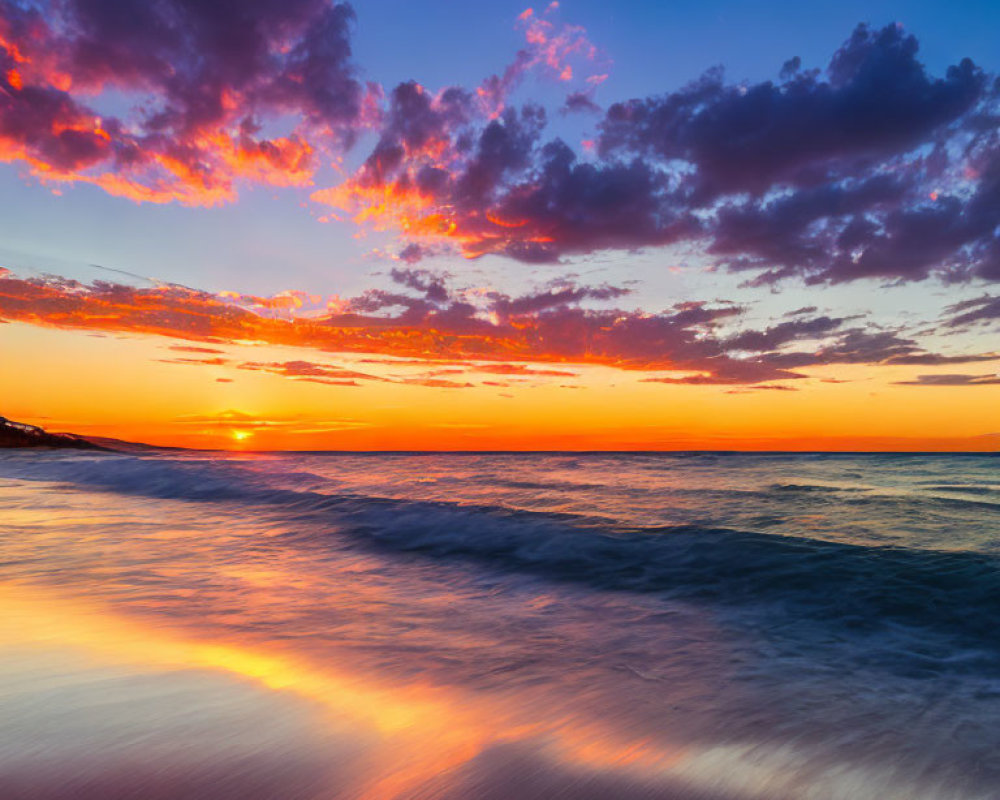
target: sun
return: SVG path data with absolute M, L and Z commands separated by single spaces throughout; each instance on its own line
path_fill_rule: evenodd
M 232 430 L 231 433 L 232 438 L 237 442 L 242 442 L 246 440 L 252 436 L 254 432 L 243 430 Z

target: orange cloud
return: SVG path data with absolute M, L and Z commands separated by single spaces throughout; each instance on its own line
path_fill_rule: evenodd
M 529 364 L 594 364 L 655 373 L 645 380 L 670 384 L 757 385 L 804 378 L 803 368 L 835 364 L 948 365 L 996 360 L 997 353 L 945 355 L 926 351 L 914 338 L 857 323 L 857 317 L 810 316 L 796 312 L 764 330 L 732 330 L 743 310 L 731 303 L 682 302 L 657 314 L 616 309 L 597 310 L 581 306 L 584 301 L 606 302 L 623 295 L 621 288 L 567 285 L 515 298 L 494 292 L 470 296 L 450 290 L 440 279 L 418 270 L 395 270 L 392 275 L 408 292 L 373 290 L 340 302 L 336 312 L 298 316 L 293 312 L 302 296 L 321 303 L 322 299 L 301 293 L 282 293 L 280 303 L 252 297 L 252 309 L 243 305 L 248 296 L 235 293 L 212 294 L 174 285 L 140 288 L 98 281 L 88 285 L 60 278 L 24 279 L 0 270 L 0 319 L 58 328 L 164 336 L 209 345 L 252 343 L 293 346 L 331 353 L 361 353 L 386 357 L 383 362 L 429 367 L 425 374 L 387 377 L 305 360 L 242 363 L 243 370 L 268 372 L 299 380 L 350 385 L 357 381 L 381 380 L 454 388 L 470 385 L 449 376 L 478 372 L 513 377 L 575 377 L 571 370 L 533 367 Z M 223 366 L 230 362 L 215 346 L 179 345 L 176 349 L 191 355 L 172 359 L 172 363 Z M 962 385 L 981 385 L 978 377 Z
M 335 143 L 345 131 L 364 124 L 363 92 L 350 62 L 349 27 L 353 14 L 349 7 L 294 0 L 277 5 L 250 0 L 245 13 L 234 17 L 219 5 L 164 2 L 135 8 L 131 25 L 124 28 L 115 20 L 121 10 L 72 0 L 53 9 L 22 8 L 5 1 L 0 2 L 0 161 L 25 161 L 37 178 L 45 182 L 85 182 L 134 201 L 210 206 L 234 200 L 238 181 L 289 187 L 311 184 L 317 147 Z M 97 114 L 89 103 L 112 89 L 137 98 L 128 120 Z M 259 134 L 265 121 L 293 128 L 289 134 L 263 137 Z M 239 47 L 218 47 L 217 30 L 226 29 Z

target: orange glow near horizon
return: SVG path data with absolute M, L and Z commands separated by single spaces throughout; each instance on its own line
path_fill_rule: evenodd
M 3 415 L 50 429 L 163 445 L 214 449 L 365 450 L 961 450 L 992 451 L 1000 447 L 995 431 L 998 387 L 900 386 L 892 382 L 912 377 L 913 367 L 828 367 L 812 369 L 801 391 L 765 391 L 728 386 L 670 385 L 643 382 L 644 373 L 583 365 L 564 369 L 575 378 L 547 375 L 502 376 L 469 372 L 450 379 L 419 379 L 428 366 L 355 354 L 322 355 L 341 370 L 361 370 L 373 380 L 355 382 L 240 368 L 238 363 L 285 363 L 297 358 L 316 358 L 317 353 L 290 347 L 230 344 L 212 347 L 226 353 L 195 364 L 175 358 L 168 338 L 144 336 L 82 336 L 73 332 L 14 323 L 3 326 L 8 348 L 0 367 L 0 385 L 19 388 L 5 399 Z M 956 410 L 943 419 L 938 411 L 943 406 Z

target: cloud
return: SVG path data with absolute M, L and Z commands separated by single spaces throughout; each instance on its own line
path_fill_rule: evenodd
M 413 366 L 431 368 L 436 368 L 442 366 L 474 366 L 474 362 L 457 360 L 418 359 L 398 358 L 360 358 L 357 363 L 366 364 L 374 364 L 396 366 Z
M 312 193 L 313 200 L 349 212 L 356 222 L 380 230 L 397 230 L 411 241 L 453 244 L 468 258 L 497 253 L 525 262 L 556 262 L 562 255 L 604 249 L 664 245 L 697 235 L 701 229 L 695 216 L 674 197 L 669 177 L 640 159 L 593 164 L 579 161 L 571 149 L 561 141 L 540 142 L 546 115 L 539 106 L 509 109 L 477 129 L 469 96 L 454 88 L 435 96 L 406 84 L 394 92 L 386 128 L 378 145 L 360 170 L 341 185 Z M 421 251 L 406 249 L 407 256 L 415 258 Z
M 1000 385 L 1000 374 L 985 374 L 981 375 L 961 374 L 924 374 L 917 376 L 915 380 L 894 382 L 898 385 L 925 386 L 967 386 Z
M 931 366 L 951 364 L 958 364 L 995 361 L 1000 361 L 1000 353 L 971 354 L 959 355 L 949 355 L 933 353 L 917 353 L 919 354 L 892 356 L 883 363 L 891 365 L 920 365 Z
M 781 83 L 726 84 L 720 70 L 714 70 L 679 92 L 613 105 L 604 124 L 600 146 L 605 153 L 621 150 L 669 160 L 682 160 L 695 168 L 692 190 L 699 200 L 745 192 L 761 196 L 777 185 L 805 186 L 858 175 L 859 167 L 868 169 L 927 142 L 929 136 L 972 109 L 984 91 L 987 79 L 968 58 L 948 69 L 944 78 L 931 78 L 917 59 L 918 41 L 895 24 L 875 31 L 862 24 L 833 56 L 825 71 L 787 71 Z
M 413 269 L 393 269 L 390 274 L 392 279 L 399 284 L 419 292 L 425 296 L 428 301 L 435 302 L 445 302 L 448 298 L 448 292 L 442 277 L 425 270 Z
M 225 351 L 213 348 L 185 345 L 172 345 L 167 348 L 172 351 L 179 352 L 215 355 L 225 355 Z
M 571 284 L 563 284 L 547 290 L 514 298 L 510 298 L 499 293 L 492 293 L 490 297 L 493 301 L 492 310 L 504 319 L 516 316 L 540 312 L 550 308 L 555 308 L 589 299 L 596 300 L 608 300 L 620 298 L 630 293 L 628 288 L 605 285 L 594 287 Z
M 567 95 L 563 107 L 559 110 L 563 113 L 577 113 L 581 112 L 594 113 L 600 113 L 602 108 L 593 101 L 593 90 L 571 92 Z
M 186 424 L 214 423 L 219 424 L 252 424 L 266 421 L 253 415 L 234 409 L 229 409 L 212 414 L 188 414 L 175 417 L 173 421 Z
M 532 368 L 524 364 L 511 364 L 478 364 L 472 367 L 469 371 L 492 374 L 515 376 L 569 377 L 577 377 L 578 373 L 561 370 Z
M 301 360 L 280 362 L 244 362 L 238 368 L 255 371 L 268 371 L 291 377 L 354 378 L 377 380 L 376 376 L 338 367 L 317 364 L 312 362 Z
M 543 368 L 536 365 L 601 365 L 627 370 L 689 372 L 693 376 L 654 378 L 663 383 L 755 384 L 803 377 L 802 368 L 834 364 L 940 364 L 991 360 L 994 354 L 934 354 L 899 331 L 858 324 L 858 317 L 835 318 L 804 313 L 764 329 L 733 331 L 746 309 L 733 303 L 686 301 L 656 313 L 601 307 L 628 294 L 622 286 L 581 286 L 567 279 L 540 291 L 514 297 L 493 290 L 472 292 L 450 288 L 443 278 L 425 272 L 397 271 L 393 276 L 407 291 L 370 290 L 354 298 L 340 299 L 330 311 L 300 316 L 243 307 L 228 293 L 215 295 L 172 284 L 141 288 L 98 281 L 89 284 L 53 277 L 24 279 L 0 270 L 0 319 L 66 329 L 166 336 L 195 343 L 179 345 L 184 352 L 200 348 L 193 356 L 171 359 L 175 363 L 223 366 L 228 359 L 199 352 L 219 345 L 253 343 L 301 347 L 327 353 L 364 353 L 374 362 L 429 367 L 425 375 L 400 377 L 395 380 L 447 380 L 449 388 L 464 383 L 440 377 L 442 368 L 457 367 L 451 374 L 480 373 L 529 377 L 568 377 L 573 373 L 561 367 Z M 390 380 L 356 370 L 304 360 L 245 362 L 240 368 L 316 382 Z
M 242 180 L 282 186 L 310 184 L 317 146 L 347 139 L 363 120 L 365 90 L 356 78 L 348 36 L 354 14 L 349 6 L 317 0 L 249 0 L 238 2 L 191 3 L 175 0 L 153 3 L 77 0 L 35 6 L 0 0 L 0 160 L 24 160 L 42 181 L 89 181 L 112 193 L 141 201 L 211 205 L 236 198 L 235 184 Z M 124 118 L 96 110 L 111 95 L 127 98 L 133 109 Z M 265 128 L 291 128 L 285 135 L 264 135 Z
M 713 71 L 681 91 L 611 106 L 603 124 L 599 147 L 604 156 L 641 154 L 664 165 L 682 164 L 681 190 L 688 204 L 707 217 L 703 237 L 708 252 L 730 269 L 757 271 L 756 284 L 799 275 L 812 283 L 833 283 L 871 277 L 894 280 L 920 280 L 935 274 L 947 280 L 1000 277 L 997 225 L 1000 221 L 1000 154 L 994 129 L 981 123 L 995 101 L 987 76 L 968 59 L 948 68 L 943 77 L 931 77 L 917 58 L 918 41 L 895 25 L 876 30 L 860 25 L 824 70 L 801 71 L 797 59 L 787 63 L 780 83 L 726 84 L 721 71 Z
M 519 50 L 513 60 L 501 74 L 489 76 L 476 90 L 476 97 L 482 110 L 491 118 L 498 116 L 504 109 L 508 96 L 520 84 L 527 73 L 533 70 L 561 82 L 570 82 L 581 77 L 579 68 L 584 67 L 584 79 L 594 86 L 608 76 L 593 71 L 593 67 L 606 62 L 599 50 L 589 39 L 583 27 L 562 22 L 558 18 L 559 3 L 553 2 L 539 13 L 530 7 L 517 16 L 517 23 L 525 38 L 525 46 Z
M 743 394 L 766 390 L 775 391 L 799 391 L 798 387 L 779 384 L 756 384 L 758 385 L 746 386 L 734 389 L 727 389 L 724 393 L 731 394 Z
M 776 79 L 740 84 L 715 68 L 680 89 L 612 104 L 598 121 L 598 135 L 583 159 L 564 141 L 546 135 L 548 113 L 536 103 L 513 104 L 512 94 L 530 73 L 566 86 L 564 111 L 601 112 L 592 95 L 607 76 L 608 61 L 581 27 L 560 21 L 556 4 L 518 16 L 524 44 L 505 68 L 476 85 L 450 85 L 435 91 L 409 80 L 388 91 L 361 82 L 351 51 L 352 7 L 324 0 L 127 3 L 85 0 L 31 4 L 0 0 L 0 160 L 25 162 L 41 181 L 86 182 L 137 201 L 212 205 L 235 200 L 240 185 L 313 186 L 318 165 L 356 142 L 360 131 L 374 128 L 378 136 L 360 167 L 338 185 L 314 188 L 311 199 L 346 214 L 358 225 L 399 234 L 395 258 L 411 267 L 429 254 L 457 251 L 470 258 L 493 254 L 529 263 L 549 263 L 602 250 L 630 251 L 683 243 L 699 248 L 715 265 L 746 274 L 749 284 L 764 285 L 791 278 L 824 284 L 866 279 L 894 282 L 939 278 L 944 281 L 1000 280 L 1000 83 L 966 58 L 933 75 L 920 61 L 918 41 L 899 26 L 857 27 L 821 70 L 787 58 Z
M 923 350 L 914 339 L 902 336 L 897 331 L 855 327 L 837 332 L 833 339 L 813 350 L 772 352 L 761 357 L 769 363 L 792 368 L 800 368 L 808 366 L 836 364 L 884 364 L 897 363 L 896 359 L 923 354 Z
M 301 360 L 294 360 L 282 362 L 245 362 L 238 365 L 238 369 L 253 371 L 265 372 L 308 382 L 339 386 L 359 386 L 358 380 L 381 380 L 376 376 L 348 369 Z
M 761 331 L 745 331 L 727 341 L 727 346 L 734 350 L 742 350 L 754 352 L 761 352 L 773 350 L 790 342 L 805 338 L 821 338 L 839 329 L 846 320 L 842 318 L 833 318 L 826 316 L 794 319 L 776 324 Z
M 787 61 L 779 80 L 748 85 L 726 81 L 722 70 L 713 70 L 679 91 L 613 104 L 601 120 L 596 157 L 582 161 L 564 141 L 545 138 L 546 113 L 534 104 L 485 115 L 475 94 L 454 86 L 435 94 L 410 83 L 395 89 L 380 140 L 362 168 L 337 187 L 315 191 L 312 199 L 348 212 L 357 223 L 400 233 L 406 260 L 413 263 L 429 248 L 452 247 L 471 259 L 491 253 L 534 264 L 602 250 L 632 250 L 684 242 L 696 244 L 721 267 L 751 273 L 747 281 L 763 285 L 794 276 L 812 283 L 834 283 L 866 278 L 894 281 L 922 280 L 934 275 L 948 282 L 1000 278 L 1000 143 L 995 126 L 997 94 L 988 75 L 966 58 L 935 77 L 918 60 L 918 41 L 895 24 L 878 30 L 861 25 L 832 57 L 825 70 L 802 68 L 800 58 Z M 571 93 L 565 109 L 591 109 L 591 86 Z
M 163 363 L 199 365 L 214 366 L 223 366 L 230 363 L 230 359 L 219 357 L 211 358 L 187 358 L 159 359 Z
M 944 322 L 947 327 L 967 327 L 973 325 L 982 325 L 997 324 L 1000 320 L 1000 296 L 985 295 L 981 297 L 965 300 L 948 306 L 946 310 L 951 316 Z
M 578 373 L 565 370 L 537 368 L 525 364 L 505 363 L 443 362 L 412 360 L 362 359 L 362 363 L 377 363 L 393 366 L 429 368 L 424 374 L 411 375 L 380 376 L 343 367 L 298 359 L 281 362 L 243 362 L 236 365 L 238 369 L 257 372 L 263 372 L 302 381 L 337 386 L 361 386 L 360 382 L 371 381 L 430 386 L 438 388 L 468 388 L 474 384 L 441 377 L 477 374 L 504 375 L 518 377 L 577 377 Z M 222 366 L 232 363 L 227 359 L 176 358 L 160 360 L 166 363 L 189 365 Z M 491 385 L 487 380 L 482 385 Z
M 769 366 L 758 361 L 739 362 L 726 359 L 713 360 L 709 358 L 702 367 L 706 372 L 678 377 L 670 376 L 643 377 L 642 382 L 681 385 L 749 385 L 778 380 L 790 380 L 806 378 L 804 374 Z
M 405 384 L 421 386 L 428 388 L 443 388 L 447 389 L 466 388 L 471 388 L 475 385 L 468 382 L 454 381 L 449 379 L 435 378 L 414 377 L 400 380 L 399 382 Z
M 296 416 L 279 417 L 275 416 L 264 417 L 234 409 L 227 409 L 216 413 L 183 415 L 173 418 L 172 423 L 188 427 L 206 427 L 210 430 L 227 433 L 242 432 L 246 434 L 280 431 L 285 433 L 304 434 L 330 432 L 369 427 L 372 423 L 350 418 L 338 418 L 323 420 L 318 420 Z

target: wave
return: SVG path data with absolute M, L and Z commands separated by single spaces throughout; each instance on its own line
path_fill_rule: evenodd
M 828 629 L 854 633 L 875 632 L 896 625 L 935 633 L 965 647 L 1000 654 L 1000 560 L 991 554 L 852 544 L 795 536 L 747 532 L 709 524 L 650 527 L 613 526 L 597 518 L 440 501 L 403 500 L 349 493 L 330 494 L 314 490 L 318 478 L 308 473 L 271 473 L 234 462 L 112 456 L 80 456 L 56 459 L 0 459 L 0 474 L 24 479 L 54 481 L 142 497 L 202 502 L 236 503 L 242 513 L 276 513 L 295 524 L 283 540 L 291 547 L 358 547 L 425 561 L 452 562 L 597 590 L 639 592 L 723 608 L 761 608 L 770 625 L 808 618 Z
M 385 514 L 374 514 L 372 508 L 358 509 L 355 519 L 365 524 L 357 531 L 379 547 L 441 559 L 464 559 L 512 572 L 529 573 L 549 580 L 582 584 L 594 589 L 657 593 L 669 598 L 742 608 L 769 606 L 775 625 L 786 613 L 798 619 L 805 617 L 859 633 L 896 623 L 935 631 L 962 640 L 966 646 L 1000 649 L 1000 632 L 995 620 L 1000 612 L 1000 565 L 993 556 L 976 553 L 862 546 L 803 538 L 697 526 L 678 526 L 617 531 L 572 528 L 547 515 L 486 509 L 474 512 L 417 504 L 384 508 Z
M 816 492 L 820 493 L 865 492 L 871 490 L 861 487 L 851 487 L 820 485 L 787 483 L 789 484 L 773 484 L 768 487 L 769 491 L 790 492 Z
M 950 492 L 988 496 L 1000 496 L 1000 487 L 982 485 L 980 484 L 955 484 L 934 484 L 924 485 L 924 488 L 929 491 L 942 492 Z

